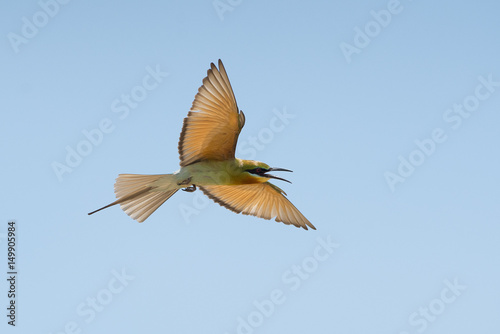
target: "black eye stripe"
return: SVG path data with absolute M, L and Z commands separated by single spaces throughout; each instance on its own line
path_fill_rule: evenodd
M 257 167 L 257 168 L 245 170 L 248 172 L 254 174 L 261 175 L 267 172 L 267 169 L 262 169 L 264 168 Z

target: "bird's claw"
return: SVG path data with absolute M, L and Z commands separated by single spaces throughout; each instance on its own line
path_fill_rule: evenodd
M 184 191 L 188 192 L 192 192 L 196 191 L 197 187 L 196 189 L 196 184 L 195 186 L 194 184 L 190 186 L 182 189 Z

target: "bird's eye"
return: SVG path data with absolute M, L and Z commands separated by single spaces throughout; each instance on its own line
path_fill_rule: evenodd
M 264 174 L 266 171 L 267 170 L 259 167 L 256 168 L 247 170 L 248 172 L 253 174 L 260 175 Z

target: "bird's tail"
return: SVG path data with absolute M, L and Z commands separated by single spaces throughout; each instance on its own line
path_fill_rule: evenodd
M 173 174 L 151 175 L 127 174 L 120 174 L 116 180 L 114 189 L 117 200 L 112 203 L 90 213 L 90 215 L 99 211 L 117 204 L 120 204 L 122 210 L 135 220 L 139 222 L 143 222 L 160 206 L 181 188 L 177 183 L 175 176 Z

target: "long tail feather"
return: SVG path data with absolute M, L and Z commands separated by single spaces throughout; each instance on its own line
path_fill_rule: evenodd
M 117 179 L 114 187 L 117 200 L 99 209 L 89 213 L 90 215 L 119 203 L 124 212 L 138 222 L 143 222 L 160 206 L 174 194 L 178 191 L 179 187 L 176 182 L 175 176 L 171 174 L 155 175 L 120 174 Z

